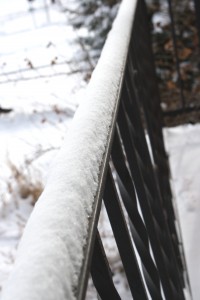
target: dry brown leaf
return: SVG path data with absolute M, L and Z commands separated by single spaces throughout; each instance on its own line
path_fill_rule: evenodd
M 179 59 L 184 60 L 188 58 L 191 54 L 192 53 L 192 49 L 188 48 L 184 48 L 180 50 L 179 51 Z
M 167 82 L 167 88 L 171 90 L 176 88 L 176 84 L 172 81 L 170 80 L 168 81 Z
M 164 49 L 167 51 L 173 51 L 173 43 L 171 39 L 166 43 L 165 42 Z

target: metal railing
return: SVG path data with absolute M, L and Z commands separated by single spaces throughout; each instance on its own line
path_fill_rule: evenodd
M 143 0 L 134 1 L 124 0 L 105 46 L 103 52 L 88 89 L 89 102 L 86 102 L 86 109 L 79 108 L 70 132 L 67 137 L 67 142 L 55 164 L 50 180 L 36 206 L 25 231 L 15 269 L 5 289 L 3 299 L 8 300 L 15 296 L 15 300 L 36 299 L 84 299 L 90 272 L 98 294 L 101 299 L 121 299 L 113 281 L 109 265 L 97 227 L 101 204 L 103 199 L 125 272 L 133 299 L 163 299 L 172 300 L 185 299 L 185 290 L 190 294 L 190 288 L 184 256 L 183 246 L 180 235 L 177 231 L 177 220 L 174 212 L 172 195 L 170 187 L 168 158 L 165 151 L 162 133 L 162 115 L 153 59 L 145 4 Z M 128 215 L 128 222 L 124 214 L 123 205 Z M 146 143 L 148 134 L 150 143 Z M 86 169 L 92 172 L 89 176 Z M 94 163 L 94 171 L 90 168 Z M 98 149 L 103 149 L 97 155 Z

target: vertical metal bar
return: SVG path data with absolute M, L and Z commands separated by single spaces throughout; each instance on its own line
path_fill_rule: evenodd
M 110 169 L 109 167 L 104 195 L 103 197 L 105 205 L 111 225 L 116 241 L 122 261 L 129 285 L 132 295 L 135 300 L 143 300 L 148 299 L 139 268 L 130 237 L 124 216 L 122 210 L 120 202 L 118 195 L 112 175 L 111 167 Z
M 102 300 L 112 299 L 115 300 L 119 300 L 121 299 L 114 285 L 111 272 L 106 256 L 101 240 L 98 230 L 97 233 L 95 241 L 93 253 L 91 267 L 91 274 L 93 281 L 94 285 L 96 288 L 98 293 Z
M 174 16 L 172 6 L 172 1 L 170 0 L 168 0 L 169 16 L 170 14 L 171 24 L 171 28 L 173 44 L 175 57 L 176 67 L 177 74 L 178 78 L 178 82 L 180 90 L 180 95 L 182 107 L 183 111 L 185 107 L 185 99 L 183 91 L 184 89 L 183 81 L 181 75 L 180 69 L 180 65 L 178 53 L 177 42 L 175 28 Z
M 200 1 L 198 0 L 193 0 L 195 5 L 195 7 L 196 21 L 198 33 L 199 39 L 199 47 L 200 45 Z

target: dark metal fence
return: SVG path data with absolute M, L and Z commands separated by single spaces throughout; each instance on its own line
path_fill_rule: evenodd
M 146 9 L 144 1 L 140 0 L 137 6 L 132 35 L 121 94 L 116 126 L 113 130 L 114 134 L 109 168 L 105 183 L 105 189 L 103 198 L 108 215 L 127 278 L 133 299 L 149 299 L 149 294 L 152 299 L 185 299 L 184 289 L 190 290 L 181 238 L 178 234 L 176 226 L 177 220 L 174 212 L 172 196 L 169 180 L 170 174 L 167 155 L 164 146 L 162 132 L 162 115 L 151 46 Z M 121 299 L 114 285 L 99 234 L 97 234 L 92 261 L 91 272 L 94 284 L 101 299 Z M 121 201 L 125 207 L 129 218 L 129 225 L 125 222 Z M 139 267 L 135 252 L 135 247 L 140 258 L 142 267 Z M 147 144 L 146 133 L 150 139 L 150 145 Z M 130 231 L 135 246 L 134 249 L 130 235 Z

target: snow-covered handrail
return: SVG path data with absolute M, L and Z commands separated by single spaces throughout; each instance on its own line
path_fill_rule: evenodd
M 184 293 L 188 286 L 187 272 L 180 237 L 177 231 L 177 222 L 173 207 L 169 178 L 169 167 L 162 136 L 162 117 L 148 28 L 148 19 L 144 0 L 123 0 L 120 9 L 104 47 L 101 57 L 88 86 L 85 99 L 80 106 L 75 116 L 62 148 L 53 164 L 46 186 L 34 209 L 26 227 L 20 244 L 14 269 L 3 292 L 2 300 L 84 300 L 88 278 L 90 272 L 97 291 L 102 300 L 113 299 L 121 299 L 114 284 L 97 226 L 101 203 L 103 199 L 127 278 L 130 290 L 134 300 L 161 299 L 185 299 Z M 146 132 L 148 132 L 150 142 L 147 146 Z M 130 220 L 125 219 L 124 208 Z
M 89 226 L 97 208 L 95 201 L 99 195 L 99 181 L 103 180 L 103 172 L 108 154 L 108 146 L 117 109 L 128 51 L 137 0 L 123 0 L 117 16 L 107 40 L 96 68 L 86 91 L 86 97 L 78 109 L 71 126 L 65 138 L 65 142 L 52 167 L 46 186 L 33 211 L 26 227 L 20 244 L 14 269 L 3 291 L 2 300 L 55 300 L 74 299 L 81 295 L 84 291 L 79 291 L 80 295 L 75 295 L 75 291 L 79 281 L 80 273 L 84 272 L 83 267 L 84 256 Z

